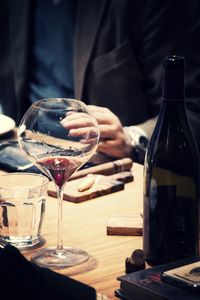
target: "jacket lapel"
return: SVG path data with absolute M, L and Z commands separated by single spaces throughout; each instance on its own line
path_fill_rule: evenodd
M 95 40 L 106 5 L 108 2 L 108 0 L 85 0 L 83 1 L 79 1 L 78 6 L 77 16 L 76 23 L 75 40 L 74 49 L 75 53 L 74 54 L 74 78 L 75 96 L 78 100 L 82 98 L 84 82 L 88 63 L 91 56 Z

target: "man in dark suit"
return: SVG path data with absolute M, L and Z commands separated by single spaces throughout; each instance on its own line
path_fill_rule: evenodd
M 25 111 L 32 101 L 41 98 L 47 98 L 47 91 L 44 86 L 53 86 L 57 79 L 64 82 L 56 95 L 60 97 L 73 97 L 82 100 L 88 104 L 108 108 L 109 110 L 101 109 L 100 126 L 104 128 L 103 139 L 98 150 L 118 157 L 131 154 L 131 141 L 124 130 L 123 126 L 142 124 L 144 132 L 151 132 L 160 107 L 162 62 L 165 55 L 175 54 L 186 56 L 186 101 L 188 114 L 194 134 L 200 145 L 200 127 L 198 123 L 200 112 L 200 86 L 197 82 L 200 73 L 199 68 L 200 53 L 199 44 L 199 17 L 200 5 L 198 0 L 189 4 L 187 0 L 180 1 L 176 0 L 159 1 L 141 0 L 136 1 L 126 0 L 110 0 L 78 1 L 55 0 L 41 1 L 19 0 L 6 1 L 1 0 L 0 33 L 1 38 L 0 55 L 0 100 L 5 113 L 14 118 L 18 123 Z M 65 24 L 59 27 L 63 30 L 64 26 L 68 26 L 66 36 L 68 47 L 61 51 L 65 37 L 57 35 L 57 25 L 61 24 L 61 18 Z M 47 75 L 59 73 L 58 68 L 59 63 L 57 58 L 61 56 L 60 65 L 60 71 L 64 63 L 65 52 L 67 59 L 69 72 L 62 71 L 48 82 Z M 64 8 L 59 9 L 68 13 L 67 18 L 56 16 L 56 8 L 67 3 L 72 6 L 73 13 Z M 99 109 L 95 106 L 91 107 L 98 121 Z M 49 51 L 52 47 L 54 56 L 50 64 Z M 50 8 L 55 14 L 48 18 L 46 13 Z M 41 33 L 44 28 L 44 35 L 38 38 L 37 32 Z M 42 71 L 42 59 L 47 61 Z M 46 78 L 43 83 L 38 81 L 42 78 Z M 39 19 L 48 22 L 48 27 L 46 22 L 40 23 Z M 70 74 L 73 80 L 66 78 Z M 41 7 L 44 3 L 48 9 Z

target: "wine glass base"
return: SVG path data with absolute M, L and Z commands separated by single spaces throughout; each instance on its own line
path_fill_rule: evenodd
M 31 261 L 38 265 L 42 267 L 53 268 L 63 268 L 70 267 L 81 264 L 89 259 L 89 256 L 87 252 L 83 250 L 76 248 L 66 247 L 61 250 L 57 250 L 56 248 L 45 248 L 39 251 L 34 255 L 32 256 Z

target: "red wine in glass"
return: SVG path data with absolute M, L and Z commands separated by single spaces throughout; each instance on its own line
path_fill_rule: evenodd
M 49 177 L 52 177 L 56 185 L 60 188 L 61 188 L 68 179 L 75 171 L 81 164 L 81 161 L 73 157 L 68 157 L 57 156 L 53 157 L 48 157 L 37 161 L 37 165 L 38 163 L 42 168 L 46 170 L 46 171 L 49 175 Z

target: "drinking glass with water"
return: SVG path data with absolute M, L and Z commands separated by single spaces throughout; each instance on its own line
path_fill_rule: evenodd
M 0 243 L 9 243 L 19 248 L 31 247 L 39 243 L 41 238 L 41 229 L 43 221 L 45 209 L 45 197 L 47 192 L 47 188 L 49 180 L 44 176 L 38 174 L 28 173 L 8 173 L 0 176 Z

